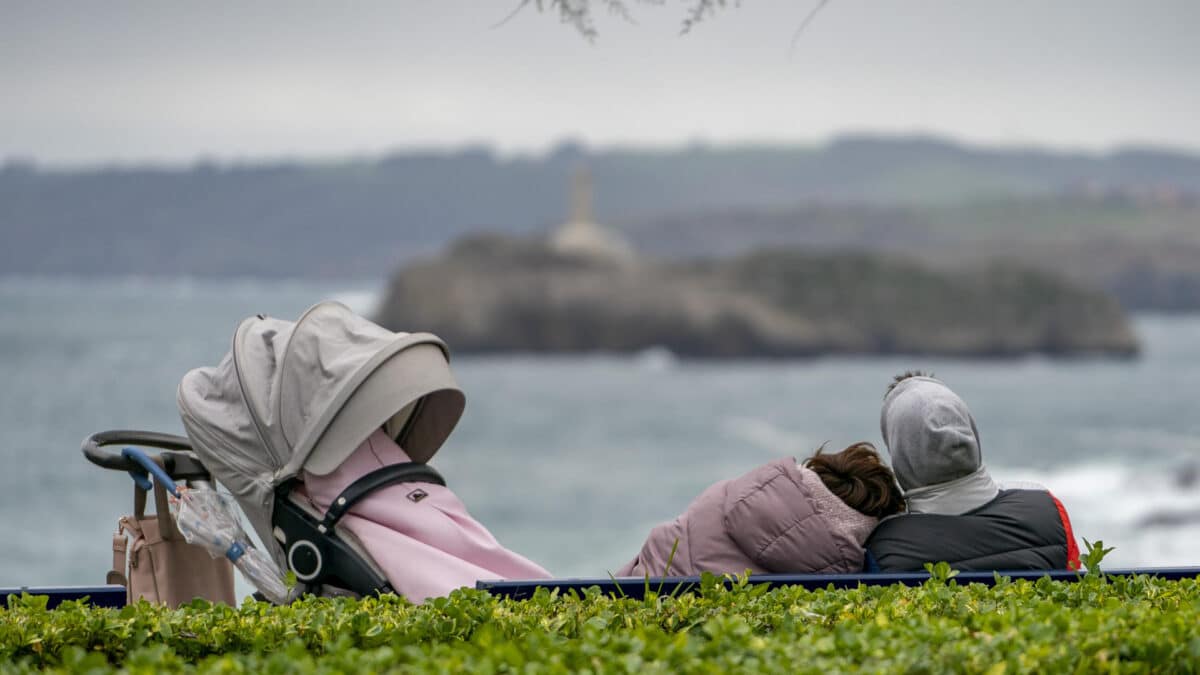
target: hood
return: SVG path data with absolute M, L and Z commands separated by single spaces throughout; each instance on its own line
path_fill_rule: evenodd
M 900 382 L 885 398 L 881 414 L 881 430 L 898 483 L 904 491 L 910 512 L 958 514 L 972 510 L 992 500 L 999 492 L 983 464 L 979 437 L 974 418 L 963 400 L 939 380 L 929 377 L 911 377 Z
M 465 399 L 449 368 L 447 347 L 435 336 L 425 333 L 395 333 L 385 330 L 336 302 L 321 302 L 294 322 L 259 315 L 242 321 L 235 333 L 232 348 L 217 366 L 192 370 L 182 378 L 177 398 L 183 424 L 201 461 L 239 502 L 263 542 L 278 559 L 283 552 L 273 539 L 272 508 L 275 489 L 304 470 L 320 476 L 334 471 L 365 440 L 382 426 L 416 462 L 428 462 L 450 434 L 464 410 Z

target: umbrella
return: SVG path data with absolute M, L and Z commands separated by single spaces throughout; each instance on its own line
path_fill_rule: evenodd
M 171 501 L 178 506 L 173 515 L 179 529 L 188 543 L 199 546 L 215 558 L 223 556 L 230 560 L 254 587 L 273 603 L 283 604 L 289 601 L 289 590 L 285 585 L 281 571 L 269 555 L 254 547 L 242 526 L 235 500 L 211 488 L 178 486 L 163 469 L 138 448 L 127 447 L 122 450 L 123 456 L 135 462 L 158 481 L 172 497 Z M 154 487 L 146 473 L 131 470 L 130 474 L 142 489 L 148 490 Z

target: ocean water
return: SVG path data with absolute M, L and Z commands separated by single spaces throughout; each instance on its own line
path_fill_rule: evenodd
M 1146 350 L 1141 358 L 1129 361 L 1024 359 L 1011 361 L 841 357 L 805 360 L 705 362 L 681 361 L 658 349 L 631 356 L 455 358 L 452 364 L 468 396 L 467 414 L 433 462 L 472 511 L 505 544 L 564 576 L 603 576 L 633 556 L 651 525 L 672 517 L 708 484 L 781 456 L 806 456 L 823 443 L 834 449 L 864 439 L 881 447 L 877 418 L 883 389 L 893 374 L 911 368 L 931 369 L 965 397 L 977 417 L 986 461 L 1000 480 L 1036 480 L 1049 486 L 1069 508 L 1078 536 L 1115 546 L 1113 565 L 1197 565 L 1200 559 L 1200 316 L 1142 317 L 1135 321 Z M 0 575 L 0 586 L 101 583 L 111 562 L 110 537 L 118 517 L 131 509 L 132 483 L 126 475 L 93 467 L 79 453 L 84 436 L 104 429 L 129 428 L 182 433 L 173 397 L 178 380 L 190 368 L 217 363 L 239 319 L 260 312 L 291 319 L 319 299 L 336 298 L 370 313 L 377 298 L 373 285 L 294 282 L 164 280 L 57 280 L 0 278 Z

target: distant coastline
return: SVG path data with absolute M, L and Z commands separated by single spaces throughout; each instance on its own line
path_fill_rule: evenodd
M 541 233 L 561 221 L 566 205 L 563 196 L 571 172 L 586 165 L 596 183 L 596 218 L 617 228 L 643 253 L 673 259 L 735 255 L 766 247 L 797 247 L 817 251 L 856 249 L 920 258 L 925 264 L 1005 256 L 1115 294 L 1128 310 L 1198 311 L 1200 298 L 1200 154 L 1165 149 L 1127 148 L 1104 154 L 975 146 L 929 136 L 847 136 L 822 145 L 691 146 L 677 149 L 593 149 L 565 143 L 546 155 L 508 157 L 483 147 L 446 151 L 409 151 L 344 160 L 204 163 L 185 168 L 146 166 L 45 170 L 17 160 L 0 166 L 0 273 L 93 276 L 121 275 L 335 279 L 385 277 L 397 264 L 439 255 L 457 238 L 485 230 L 519 237 Z

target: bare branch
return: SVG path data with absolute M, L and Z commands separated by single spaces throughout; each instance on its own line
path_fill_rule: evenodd
M 561 23 L 572 25 L 587 41 L 594 41 L 598 35 L 593 16 L 593 6 L 602 5 L 610 15 L 617 16 L 630 23 L 637 24 L 630 7 L 631 3 L 660 6 L 667 4 L 667 0 L 519 0 L 517 6 L 492 28 L 501 26 L 511 20 L 526 6 L 534 5 L 540 13 L 556 13 Z M 741 7 L 741 0 L 683 0 L 688 7 L 680 31 L 681 35 L 689 33 L 697 24 L 729 6 Z M 810 11 L 792 37 L 790 52 L 794 50 L 799 38 L 829 0 L 817 0 L 816 4 Z
M 686 34 L 697 24 L 706 17 L 714 13 L 719 8 L 724 8 L 727 4 L 726 0 L 697 0 L 696 4 L 689 10 L 681 29 L 681 35 Z
M 605 0 L 609 13 L 619 17 L 629 23 L 633 24 L 637 23 L 626 4 L 621 0 Z
M 543 0 L 536 0 L 540 12 L 548 5 L 552 10 L 557 9 L 561 23 L 571 24 L 582 36 L 590 42 L 594 41 L 597 36 L 597 32 L 594 25 L 588 0 L 551 0 L 547 3 Z
M 789 56 L 794 52 L 799 39 L 808 26 L 813 20 L 820 10 L 825 7 L 829 0 L 819 0 L 816 4 L 810 11 L 793 35 L 790 45 L 789 52 Z
M 508 14 L 496 23 L 490 26 L 490 29 L 497 29 L 507 24 L 518 15 L 521 11 L 523 9 L 530 4 L 531 0 L 520 0 L 510 13 Z

